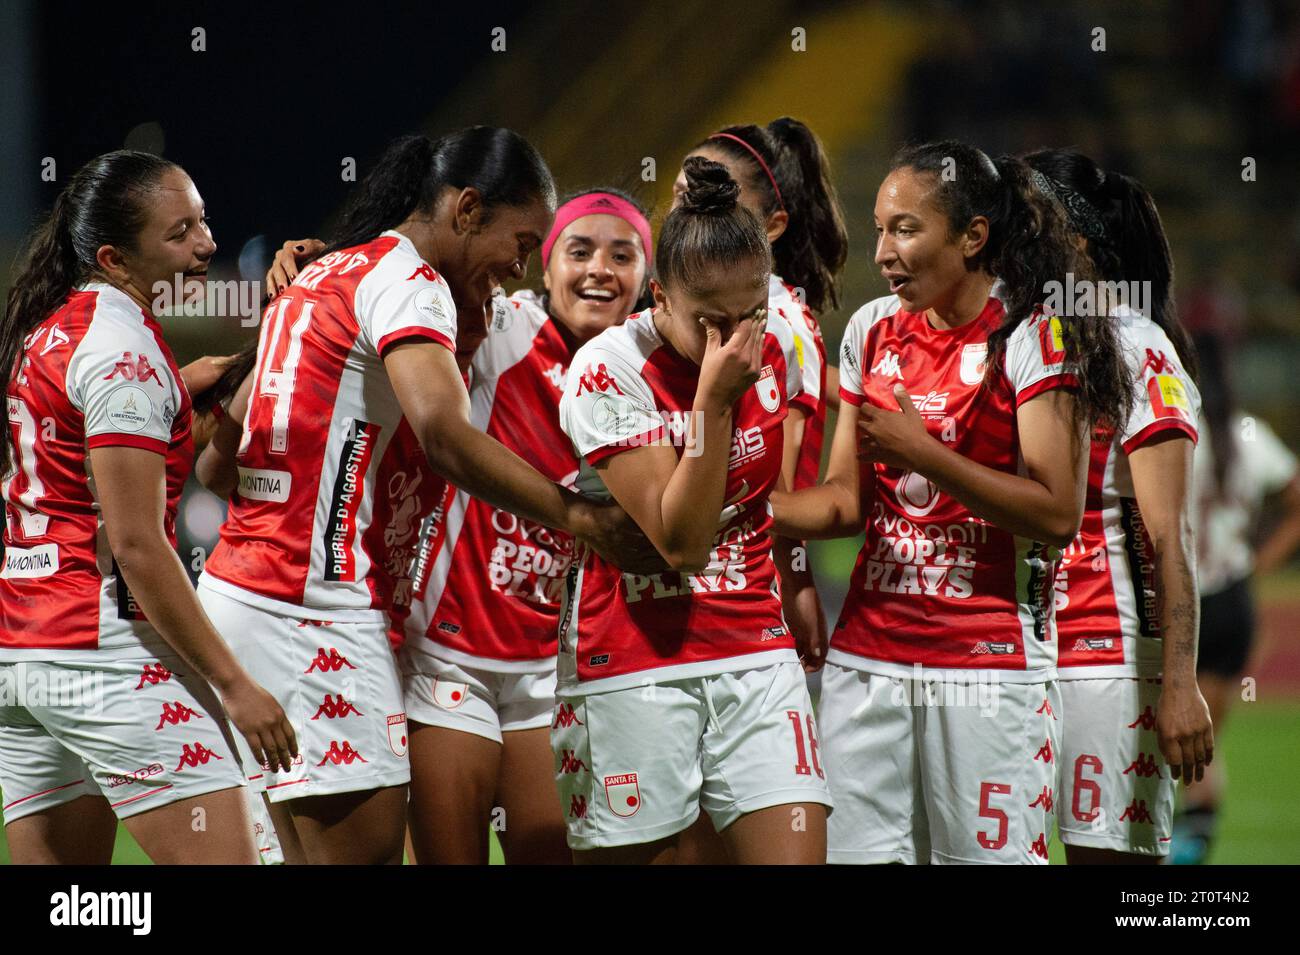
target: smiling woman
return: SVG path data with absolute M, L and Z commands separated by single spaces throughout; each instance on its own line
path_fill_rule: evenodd
M 6 304 L 0 365 L 5 371 L 9 426 L 0 434 L 6 521 L 0 588 L 0 676 L 19 666 L 45 687 L 92 677 L 102 691 L 92 699 L 65 700 L 56 692 L 38 702 L 0 707 L 0 777 L 8 842 L 16 862 L 106 863 L 112 854 L 116 814 L 155 862 L 253 863 L 255 858 L 241 790 L 246 782 L 223 718 L 223 707 L 254 759 L 289 765 L 297 750 L 281 707 L 244 671 L 200 608 L 174 547 L 177 504 L 192 463 L 190 398 L 149 304 L 153 288 L 179 274 L 201 276 L 215 250 L 198 191 L 181 167 L 149 154 L 125 151 L 100 156 L 74 175 L 36 236 Z M 192 832 L 190 811 L 207 813 L 208 834 Z

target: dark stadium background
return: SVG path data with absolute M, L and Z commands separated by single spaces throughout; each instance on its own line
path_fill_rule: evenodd
M 871 206 L 889 154 L 906 139 L 967 137 L 991 153 L 1069 144 L 1146 182 L 1160 205 L 1177 259 L 1180 303 L 1189 325 L 1218 328 L 1237 343 L 1233 367 L 1243 407 L 1267 420 L 1291 448 L 1300 450 L 1300 406 L 1292 397 L 1300 353 L 1300 161 L 1300 10 L 1281 0 L 1103 0 L 1093 3 L 891 2 L 606 2 L 426 4 L 86 4 L 10 0 L 0 7 L 0 233 L 5 287 L 19 244 L 74 169 L 96 154 L 127 144 L 163 152 L 186 167 L 205 196 L 220 249 L 212 276 L 258 278 L 283 239 L 324 233 L 351 185 L 340 178 L 342 160 L 352 156 L 361 176 L 389 138 L 406 130 L 436 133 L 474 122 L 512 126 L 536 142 L 564 190 L 602 183 L 633 189 L 662 213 L 682 154 L 719 125 L 795 115 L 816 129 L 829 147 L 853 242 L 840 309 L 822 321 L 832 355 L 852 308 L 885 291 L 872 262 Z M 1300 862 L 1300 825 L 1292 805 L 1300 773 L 1291 759 L 1300 711 L 1300 573 L 1295 567 L 1257 584 L 1262 603 L 1260 647 L 1246 673 L 1258 679 L 1257 702 L 1239 705 L 1221 740 L 1232 761 L 1231 789 L 1213 862 Z M 233 352 L 253 333 L 231 318 L 177 318 L 164 323 L 179 360 Z M 215 498 L 192 488 L 182 514 L 183 555 L 210 546 L 223 509 Z M 829 613 L 838 606 L 858 544 L 845 540 L 814 551 Z M 1242 181 L 1244 157 L 1256 160 L 1256 181 Z M 44 158 L 55 159 L 56 181 L 40 178 Z M 642 181 L 645 158 L 655 159 L 657 180 Z M 123 838 L 119 861 L 143 860 Z M 795 28 L 806 31 L 806 51 L 791 49 Z M 491 49 L 497 27 L 505 29 L 505 52 Z M 205 30 L 203 53 L 192 50 L 194 28 Z M 1105 51 L 1094 50 L 1097 27 L 1105 30 Z

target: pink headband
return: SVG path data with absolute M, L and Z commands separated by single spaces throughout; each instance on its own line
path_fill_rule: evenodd
M 724 138 L 732 140 L 739 144 L 750 153 L 763 170 L 773 187 L 778 203 L 783 211 L 787 211 L 779 187 L 771 170 L 756 149 L 743 139 L 733 134 L 722 132 L 711 135 L 708 139 Z
M 579 196 L 563 204 L 557 211 L 554 224 L 542 247 L 543 268 L 547 267 L 553 246 L 565 228 L 577 219 L 590 215 L 604 214 L 618 217 L 629 223 L 636 231 L 641 239 L 648 266 L 651 262 L 653 251 L 650 226 L 645 216 L 630 202 L 620 196 L 604 192 L 594 192 Z

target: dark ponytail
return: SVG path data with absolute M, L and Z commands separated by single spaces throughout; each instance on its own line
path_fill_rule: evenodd
M 552 175 L 538 151 L 520 135 L 506 128 L 475 126 L 433 140 L 423 135 L 402 136 L 391 143 L 372 171 L 363 180 L 344 213 L 342 223 L 325 252 L 367 243 L 406 220 L 413 212 L 430 212 L 444 187 L 473 188 L 480 192 L 488 216 L 495 205 L 520 206 L 537 200 L 554 209 L 556 192 Z
M 696 146 L 717 149 L 749 170 L 749 186 L 763 196 L 765 216 L 783 208 L 790 216 L 785 230 L 771 246 L 775 271 L 786 281 L 804 290 L 806 303 L 815 313 L 839 307 L 838 279 L 848 255 L 848 234 L 829 171 L 829 164 L 821 143 L 809 126 L 789 117 L 781 117 L 762 127 L 755 125 L 727 126 L 719 132 L 727 135 L 711 137 Z M 754 157 L 760 156 L 775 180 L 776 186 Z M 747 148 L 728 136 L 743 140 Z
M 891 169 L 909 168 L 936 176 L 933 199 L 946 214 L 954 239 L 978 216 L 989 220 L 988 239 L 976 255 L 967 260 L 967 270 L 980 270 L 1003 281 L 1004 320 L 989 338 L 988 374 L 991 378 L 1003 369 L 1007 343 L 1018 326 L 1033 315 L 1045 298 L 1050 283 L 1064 283 L 1068 272 L 1085 279 L 1092 278 L 1091 262 L 1076 249 L 1065 211 L 1055 197 L 1036 187 L 1029 165 L 1009 155 L 994 161 L 976 147 L 950 140 L 903 148 L 892 160 Z M 1076 412 L 1079 423 L 1095 424 L 1104 421 L 1118 427 L 1125 421 L 1135 388 L 1127 372 L 1112 323 L 1086 317 L 1061 315 L 1065 354 L 1064 368 L 1078 379 Z
M 705 280 L 713 275 L 718 267 L 756 266 L 765 272 L 770 270 L 771 254 L 765 231 L 757 218 L 739 203 L 740 188 L 722 165 L 699 156 L 690 156 L 682 163 L 688 186 L 681 203 L 665 217 L 656 248 L 655 259 L 656 275 L 664 286 L 681 288 L 697 294 L 706 290 Z
M 3 321 L 0 325 L 0 362 L 6 390 L 17 370 L 26 337 L 68 298 L 71 292 L 90 278 L 97 266 L 96 257 L 100 246 L 109 245 L 129 251 L 136 249 L 139 233 L 148 217 L 148 198 L 164 173 L 176 164 L 150 153 L 122 150 L 98 156 L 77 171 L 56 199 L 49 217 L 34 232 L 19 263 L 7 297 Z M 10 432 L 7 427 L 0 429 L 0 474 L 6 473 L 11 465 Z
M 1122 174 L 1103 170 L 1088 157 L 1074 150 L 1040 150 L 1024 157 L 1031 167 L 1043 174 L 1067 212 L 1072 228 L 1086 239 L 1088 253 L 1099 279 L 1109 282 L 1146 282 L 1151 288 L 1150 318 L 1167 334 L 1182 365 L 1193 379 L 1197 378 L 1196 355 L 1189 336 L 1179 320 L 1173 294 L 1173 258 L 1153 197 L 1137 180 Z

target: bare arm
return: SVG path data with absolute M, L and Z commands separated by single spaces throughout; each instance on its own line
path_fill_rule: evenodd
M 239 386 L 225 414 L 217 422 L 215 430 L 209 442 L 197 459 L 195 467 L 195 478 L 209 491 L 224 499 L 229 498 L 239 483 L 236 456 L 242 436 L 242 424 L 245 419 L 254 374 L 250 373 Z
M 246 737 L 255 757 L 262 762 L 274 762 L 288 772 L 298 751 L 292 727 L 274 698 L 250 678 L 207 618 L 176 551 L 171 547 L 164 529 L 166 491 L 164 459 L 152 451 L 127 447 L 103 447 L 90 449 L 92 472 L 109 544 L 123 578 L 151 624 L 189 665 L 220 694 L 229 717 Z
M 1200 780 L 1213 755 L 1213 733 L 1209 710 L 1196 682 L 1196 663 L 1199 626 L 1199 600 L 1195 572 L 1195 545 L 1188 505 L 1193 454 L 1193 442 L 1181 434 L 1147 444 L 1132 451 L 1129 459 L 1138 507 L 1153 548 L 1159 601 L 1163 656 L 1163 679 L 1157 717 L 1157 730 L 1161 748 L 1175 779 Z
M 863 502 L 874 490 L 874 475 L 868 466 L 864 467 L 858 460 L 858 407 L 844 402 L 836 421 L 827 473 L 822 484 L 795 492 L 773 492 L 770 498 L 774 520 L 774 531 L 781 535 L 802 540 L 853 536 L 862 530 L 866 507 Z
M 1285 565 L 1300 546 L 1300 477 L 1296 477 L 1280 492 L 1279 501 L 1283 515 L 1256 553 L 1255 572 L 1260 575 L 1265 575 L 1279 569 Z
M 930 435 L 904 388 L 897 386 L 894 392 L 900 411 L 891 411 L 863 404 L 860 425 L 866 436 L 864 452 L 868 458 L 921 473 L 946 493 L 966 506 L 973 514 L 1009 532 L 1061 548 L 1067 547 L 1079 530 L 1085 501 L 1088 455 L 1084 435 L 1072 424 L 1074 399 L 1068 391 L 1055 388 L 1023 403 L 1016 412 L 1021 453 L 1026 466 L 1026 477 L 1004 472 L 975 462 Z

